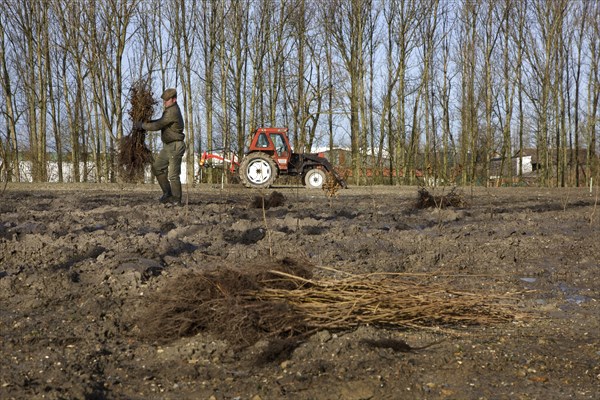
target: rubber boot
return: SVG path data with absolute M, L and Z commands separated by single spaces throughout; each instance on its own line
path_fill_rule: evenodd
M 164 204 L 165 203 L 169 201 L 169 200 L 172 196 L 172 190 L 171 185 L 166 174 L 161 174 L 156 176 L 157 181 L 162 190 L 163 194 L 160 198 L 159 202 Z
M 172 195 L 168 200 L 169 203 L 173 205 L 180 206 L 181 206 L 182 191 L 181 182 L 179 181 L 172 181 L 170 183 L 172 194 Z

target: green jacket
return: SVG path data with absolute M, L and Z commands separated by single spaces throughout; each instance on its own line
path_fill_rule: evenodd
M 164 110 L 164 111 L 160 119 L 148 121 L 142 124 L 142 129 L 149 131 L 161 131 L 161 139 L 163 143 L 170 143 L 176 141 L 183 141 L 185 137 L 184 132 L 184 124 L 182 115 L 179 106 L 175 103 Z

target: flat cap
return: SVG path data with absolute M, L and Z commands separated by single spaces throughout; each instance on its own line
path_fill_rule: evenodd
M 172 88 L 169 88 L 164 91 L 161 97 L 164 101 L 169 100 L 172 98 L 177 97 L 177 93 L 176 89 Z

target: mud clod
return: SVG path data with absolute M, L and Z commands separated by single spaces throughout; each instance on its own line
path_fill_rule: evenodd
M 277 191 L 273 191 L 273 192 L 266 196 L 255 196 L 250 206 L 252 208 L 261 208 L 268 209 L 285 205 L 285 196 L 281 193 Z
M 385 348 L 390 349 L 397 352 L 410 352 L 418 350 L 422 350 L 441 343 L 441 341 L 430 343 L 423 346 L 413 347 L 401 339 L 361 339 L 360 343 L 370 347 L 377 348 Z

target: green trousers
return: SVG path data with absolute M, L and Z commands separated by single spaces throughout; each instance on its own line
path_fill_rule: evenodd
M 186 150 L 186 146 L 184 141 L 176 141 L 166 144 L 164 144 L 158 155 L 155 159 L 152 165 L 152 171 L 155 176 L 166 174 L 170 182 L 180 182 L 181 166 L 183 156 Z

